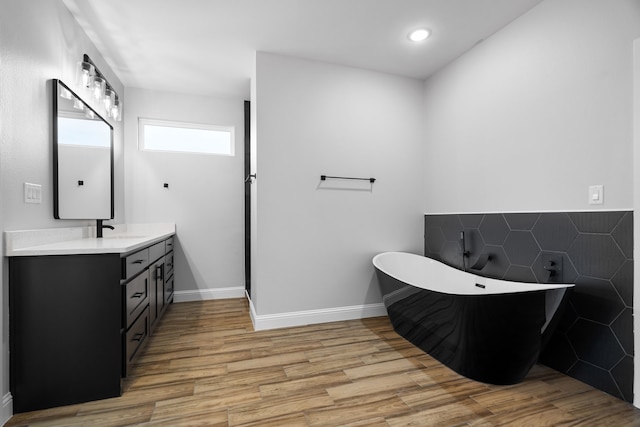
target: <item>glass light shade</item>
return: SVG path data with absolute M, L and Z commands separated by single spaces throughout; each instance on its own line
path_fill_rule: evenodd
M 62 86 L 60 86 L 60 91 L 59 96 L 64 99 L 71 100 L 72 98 L 72 93 L 66 88 Z
M 112 108 L 111 106 L 110 116 L 116 121 L 121 121 L 122 117 L 121 105 L 117 97 L 114 101 Z
M 104 96 L 105 86 L 105 79 L 99 76 L 95 76 L 93 79 L 91 86 L 91 91 L 93 95 L 93 96 L 97 101 L 101 101 L 102 100 Z
M 108 116 L 110 115 L 110 112 L 115 100 L 115 95 L 114 91 L 110 88 L 106 87 L 104 91 L 104 100 L 103 98 L 105 108 Z
M 91 85 L 92 79 L 95 74 L 95 69 L 93 65 L 88 62 L 82 61 L 78 63 L 77 74 L 77 84 L 84 88 L 89 88 Z
M 84 103 L 80 100 L 78 98 L 74 98 L 74 100 L 73 107 L 78 110 L 84 110 Z

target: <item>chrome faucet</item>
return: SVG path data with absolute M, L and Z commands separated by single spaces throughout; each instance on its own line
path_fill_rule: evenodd
M 108 228 L 112 230 L 114 230 L 114 226 L 110 225 L 104 225 L 102 219 L 98 219 L 97 221 L 96 236 L 98 238 L 102 238 L 103 236 L 103 230 L 104 228 Z

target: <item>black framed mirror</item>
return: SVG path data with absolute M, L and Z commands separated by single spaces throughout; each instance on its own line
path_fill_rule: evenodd
M 113 127 L 59 79 L 53 79 L 53 172 L 54 218 L 59 219 L 112 219 L 114 215 L 114 166 Z

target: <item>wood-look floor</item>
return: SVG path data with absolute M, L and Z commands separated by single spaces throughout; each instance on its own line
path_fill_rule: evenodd
M 493 386 L 471 381 L 455 373 L 411 345 L 394 332 L 387 318 L 376 318 L 258 332 L 253 332 L 246 300 L 236 299 L 175 304 L 171 306 L 141 355 L 131 377 L 125 381 L 123 396 L 116 398 L 15 415 L 5 426 L 278 426 L 559 426 L 640 426 L 640 409 L 543 366 L 536 366 L 523 383 L 512 386 Z

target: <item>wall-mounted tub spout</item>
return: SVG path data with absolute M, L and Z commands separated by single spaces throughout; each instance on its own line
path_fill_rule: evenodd
M 472 270 L 476 270 L 478 271 L 483 269 L 486 265 L 492 258 L 491 254 L 483 253 L 485 254 L 481 254 L 477 261 L 469 268 Z

